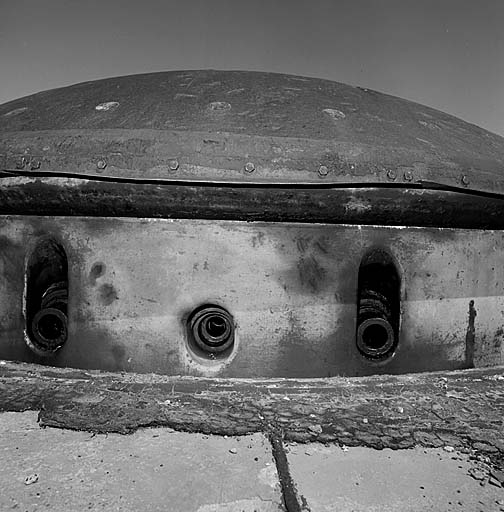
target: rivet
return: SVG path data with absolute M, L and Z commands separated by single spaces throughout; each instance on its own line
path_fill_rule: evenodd
M 408 170 L 404 172 L 404 179 L 407 181 L 411 181 L 413 179 L 413 175 L 412 171 Z
M 40 169 L 41 165 L 41 164 L 40 160 L 34 159 L 36 160 L 31 160 L 30 165 L 31 170 L 35 170 Z
M 28 162 L 26 158 L 26 157 L 22 156 L 24 157 L 19 158 L 16 162 L 16 168 L 19 169 L 23 169 L 26 165 Z
M 102 170 L 103 170 L 107 167 L 107 163 L 105 159 L 101 159 L 97 161 L 96 165 L 97 169 Z
M 462 175 L 461 180 L 462 184 L 465 186 L 469 185 L 469 179 L 466 175 Z
M 387 172 L 387 178 L 391 180 L 395 180 L 396 178 L 396 172 L 394 170 L 390 169 Z
M 171 171 L 175 171 L 178 170 L 179 166 L 179 164 L 178 160 L 174 159 L 169 162 L 169 167 Z
M 251 173 L 255 171 L 255 167 L 254 163 L 250 162 L 247 162 L 244 167 L 244 169 L 247 173 Z
M 319 167 L 318 172 L 319 176 L 323 177 L 328 175 L 329 171 L 327 166 L 323 165 Z

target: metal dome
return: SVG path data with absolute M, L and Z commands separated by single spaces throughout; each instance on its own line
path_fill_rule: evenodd
M 39 93 L 0 105 L 0 156 L 4 170 L 34 167 L 36 171 L 71 172 L 91 175 L 105 171 L 113 176 L 153 179 L 245 183 L 368 185 L 416 186 L 466 189 L 494 194 L 504 192 L 504 138 L 442 112 L 408 101 L 370 90 L 325 80 L 270 73 L 208 70 L 204 71 L 175 71 L 136 75 L 93 81 Z

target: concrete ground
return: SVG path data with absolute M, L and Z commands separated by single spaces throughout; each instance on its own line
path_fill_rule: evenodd
M 111 434 L 93 435 L 89 433 L 38 427 L 36 412 L 14 413 L 0 413 L 0 510 L 72 512 L 77 511 L 128 511 L 271 512 L 280 510 L 281 492 L 270 446 L 265 438 L 259 434 L 235 438 L 227 438 L 175 432 L 166 428 L 140 430 L 130 435 Z
M 0 413 L 0 510 L 39 511 L 99 511 L 269 512 L 284 510 L 281 487 L 269 440 L 261 434 L 231 438 L 182 433 L 165 428 L 142 429 L 130 435 L 91 433 L 38 427 L 36 412 L 14 413 Z M 493 476 L 484 460 L 474 460 L 447 447 L 438 449 L 376 450 L 365 448 L 346 448 L 313 444 L 287 444 L 285 448 L 291 477 L 297 490 L 298 510 L 333 511 L 504 511 L 504 487 L 500 487 L 499 474 Z
M 292 445 L 287 447 L 289 466 L 299 494 L 303 496 L 312 512 L 382 512 L 412 512 L 432 510 L 438 512 L 459 511 L 483 512 L 504 511 L 504 488 L 488 474 L 488 467 L 483 462 L 469 460 L 468 455 L 442 449 L 373 450 L 365 447 L 347 448 L 313 444 L 309 445 Z

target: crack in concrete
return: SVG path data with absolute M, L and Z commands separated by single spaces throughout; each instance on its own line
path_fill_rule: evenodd
M 300 503 L 293 479 L 290 472 L 288 461 L 281 435 L 271 432 L 268 437 L 271 444 L 273 457 L 275 461 L 278 475 L 282 492 L 282 496 L 286 512 L 310 512 L 305 499 L 300 497 L 302 503 Z
M 336 443 L 340 445 L 400 449 L 416 446 L 435 447 L 446 445 L 475 451 L 489 457 L 496 468 L 504 468 L 503 412 L 504 408 L 504 367 L 396 376 L 379 376 L 349 379 L 335 378 L 324 380 L 276 380 L 273 387 L 270 381 L 251 381 L 163 377 L 154 375 L 95 373 L 6 362 L 0 366 L 0 411 L 39 410 L 40 425 L 95 432 L 131 433 L 142 427 L 166 426 L 181 431 L 221 435 L 242 435 L 254 432 L 277 435 L 282 441 Z

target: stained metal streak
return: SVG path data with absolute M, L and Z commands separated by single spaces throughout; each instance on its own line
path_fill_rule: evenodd
M 51 177 L 16 176 L 6 173 L 0 184 L 0 214 L 66 215 L 219 219 L 337 223 L 348 224 L 371 224 L 500 229 L 504 227 L 504 198 L 466 191 L 417 189 L 414 185 L 404 188 L 363 185 L 359 187 L 338 186 L 334 188 L 317 185 L 287 185 L 265 186 L 249 184 L 217 184 L 119 179 L 103 177 L 81 179 L 74 175 Z

